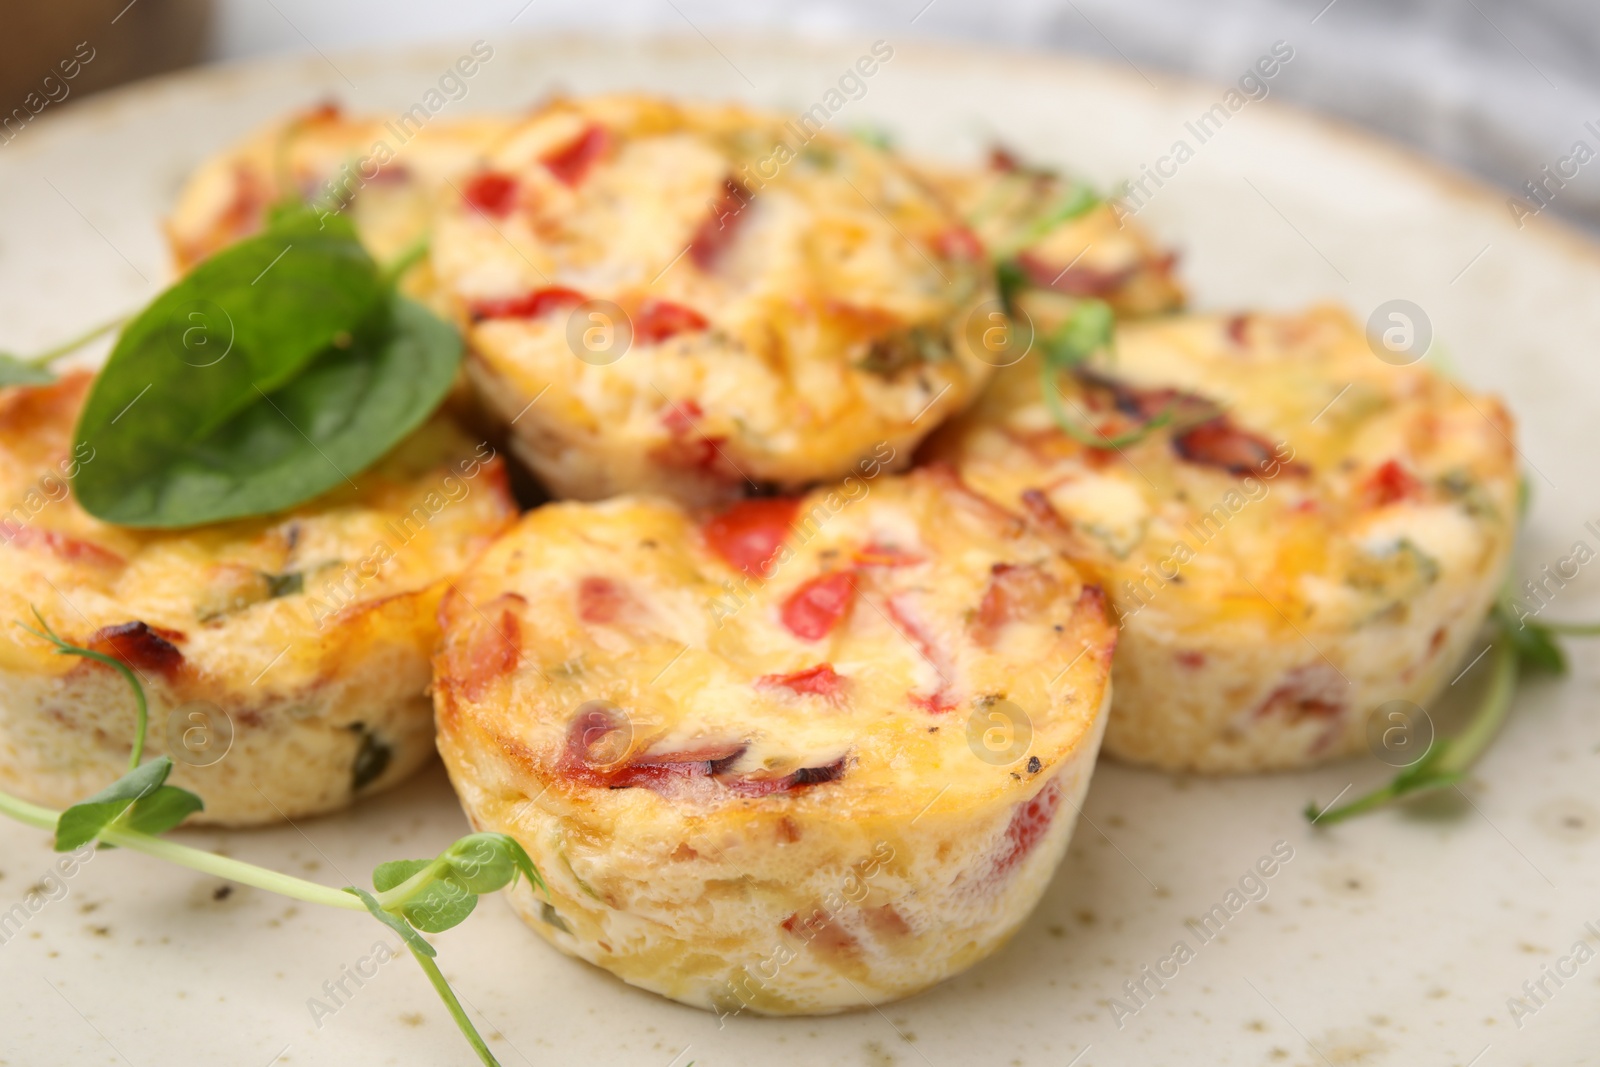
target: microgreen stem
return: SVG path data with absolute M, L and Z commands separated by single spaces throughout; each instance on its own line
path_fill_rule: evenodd
M 1046 362 L 1041 362 L 1043 391 L 1047 406 L 1058 426 L 1066 435 L 1081 444 L 1094 448 L 1111 450 L 1133 445 L 1173 421 L 1174 413 L 1170 408 L 1161 412 L 1139 426 L 1120 434 L 1109 436 L 1081 427 L 1065 408 L 1061 394 L 1055 380 L 1056 369 Z
M 42 630 L 36 630 L 19 622 L 19 627 L 55 646 L 57 654 L 76 656 L 93 660 L 108 666 L 121 673 L 132 691 L 135 702 L 136 716 L 135 738 L 128 765 L 130 771 L 138 768 L 142 760 L 148 732 L 148 706 L 143 687 L 131 669 L 125 664 L 111 656 L 70 643 L 55 633 L 35 606 L 33 613 Z
M 1404 797 L 1420 795 L 1457 784 L 1490 744 L 1508 716 L 1512 705 L 1518 674 L 1518 659 L 1515 644 L 1502 634 L 1495 639 L 1490 656 L 1490 678 L 1488 686 L 1466 729 L 1454 738 L 1439 740 L 1418 762 L 1403 770 L 1384 786 L 1341 806 L 1319 813 L 1315 804 L 1309 804 L 1305 812 L 1307 819 L 1318 825 L 1332 824 L 1381 807 Z
M 408 944 L 407 948 L 428 977 L 435 990 L 448 1009 L 459 1028 L 477 1053 L 482 1063 L 488 1067 L 500 1067 L 499 1063 L 487 1046 L 484 1040 L 466 1014 L 458 999 L 440 970 L 435 960 L 427 957 Z
M 382 277 L 385 285 L 391 285 L 398 281 L 408 270 L 427 256 L 430 250 L 430 237 L 425 234 L 404 250 L 389 265 L 384 268 Z
M 204 873 L 308 902 L 359 911 L 365 910 L 361 902 L 340 890 L 126 828 L 111 824 L 98 835 L 99 841 L 140 852 Z M 44 830 L 54 830 L 60 813 L 0 792 L 0 812 L 28 825 Z
M 100 337 L 122 326 L 132 316 L 125 314 L 103 323 L 73 338 L 31 356 L 22 358 L 22 362 L 34 367 L 42 368 L 47 366 L 55 360 L 79 350 Z
M 1572 636 L 1600 636 L 1600 622 L 1588 623 L 1552 621 L 1539 621 L 1538 625 L 1551 633 Z

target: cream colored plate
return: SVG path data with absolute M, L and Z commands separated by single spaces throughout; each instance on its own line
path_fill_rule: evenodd
M 1424 811 L 1382 814 L 1319 834 L 1298 813 L 1305 801 L 1377 783 L 1387 770 L 1370 758 L 1307 775 L 1205 782 L 1102 766 L 1068 860 L 1037 913 L 1009 949 L 962 977 L 908 1003 L 824 1020 L 717 1019 L 646 995 L 547 949 L 496 900 L 440 941 L 441 961 L 506 1064 L 801 1065 L 1423 1064 L 1542 1065 L 1597 1062 L 1595 1014 L 1600 962 L 1586 963 L 1535 1012 L 1514 1020 L 1506 1000 L 1566 956 L 1600 911 L 1600 765 L 1594 649 L 1576 644 L 1572 679 L 1526 685 L 1513 722 L 1464 791 Z M 1291 306 L 1324 297 L 1368 311 L 1398 297 L 1422 305 L 1460 376 L 1505 394 L 1520 417 L 1536 502 L 1520 567 L 1529 574 L 1596 536 L 1595 397 L 1600 395 L 1600 260 L 1592 247 L 1539 220 L 1518 231 L 1502 198 L 1353 133 L 1264 102 L 1244 106 L 1158 191 L 1140 217 L 1183 250 L 1183 273 L 1200 305 Z M 0 949 L 0 1063 L 425 1064 L 470 1063 L 470 1055 L 420 974 L 405 959 L 380 967 L 335 1014 L 315 1020 L 307 1003 L 386 935 L 376 923 L 239 889 L 218 900 L 220 884 L 130 853 L 104 852 Z M 150 298 L 168 274 L 156 223 L 190 166 L 270 115 L 332 95 L 357 108 L 398 111 L 420 100 L 467 44 L 412 53 L 291 60 L 180 76 L 48 113 L 0 151 L 0 347 L 27 350 Z M 915 151 L 975 154 L 993 135 L 1106 183 L 1155 164 L 1222 93 L 1086 63 L 892 42 L 896 52 L 830 122 L 885 125 Z M 872 42 L 707 41 L 691 36 L 669 42 L 492 39 L 495 55 L 441 115 L 524 105 L 553 90 L 640 88 L 685 95 L 746 98 L 799 111 L 817 104 Z M 465 826 L 437 767 L 407 788 L 347 815 L 271 832 L 179 836 L 336 884 L 363 881 L 381 859 L 433 854 Z M 1186 929 L 1281 840 L 1295 855 L 1208 945 Z M 53 860 L 39 833 L 0 825 L 0 911 L 23 898 Z M 1137 1015 L 1114 1022 L 1111 1001 L 1184 938 L 1196 952 Z M 1567 618 L 1600 612 L 1594 568 L 1585 568 L 1549 610 Z

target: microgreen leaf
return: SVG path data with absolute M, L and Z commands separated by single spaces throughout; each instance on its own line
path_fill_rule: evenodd
M 1518 655 L 1520 666 L 1532 671 L 1545 671 L 1559 675 L 1567 673 L 1566 655 L 1555 639 L 1551 629 L 1526 617 L 1520 618 L 1514 607 L 1503 600 L 1494 607 L 1493 616 L 1502 633 L 1511 641 Z
M 371 894 L 357 887 L 346 887 L 344 891 L 357 897 L 372 915 L 399 935 L 414 952 L 431 959 L 437 955 L 437 951 L 404 919 L 385 910 Z
M 122 815 L 134 802 L 154 794 L 162 785 L 174 765 L 168 757 L 162 756 L 130 771 L 109 786 L 85 800 L 66 809 L 57 822 L 54 847 L 57 852 L 71 851 L 95 839 L 105 827 Z
M 432 865 L 434 861 L 425 859 L 417 860 L 398 860 L 385 862 L 375 868 L 373 874 L 373 887 L 381 893 L 391 890 L 416 874 Z
M 1114 342 L 1115 316 L 1109 304 L 1097 299 L 1085 299 L 1076 304 L 1069 316 L 1044 339 L 1043 350 L 1047 362 L 1058 370 L 1066 370 L 1086 361 L 1097 352 L 1112 350 Z
M 125 822 L 130 829 L 153 836 L 157 836 L 178 825 L 191 814 L 203 810 L 204 802 L 198 795 L 178 787 L 164 784 L 136 800 L 127 814 Z
M 465 920 L 476 907 L 478 897 L 451 878 L 445 877 L 435 880 L 405 903 L 401 909 L 402 915 L 418 929 L 432 933 L 439 933 L 452 928 Z
M 469 891 L 480 894 L 493 892 L 512 884 L 520 872 L 535 888 L 544 889 L 544 884 L 527 853 L 516 840 L 504 834 L 492 832 L 480 832 L 462 838 L 441 854 L 440 859 L 449 864 L 452 877 Z

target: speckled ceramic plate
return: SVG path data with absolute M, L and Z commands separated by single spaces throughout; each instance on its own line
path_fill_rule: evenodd
M 1573 677 L 1524 685 L 1512 723 L 1459 795 L 1317 832 L 1299 814 L 1305 801 L 1380 782 L 1389 770 L 1371 758 L 1313 773 L 1213 781 L 1101 766 L 1068 859 L 1037 912 L 1007 949 L 958 979 L 903 1004 L 825 1019 L 718 1019 L 638 991 L 546 947 L 496 900 L 440 940 L 442 964 L 505 1064 L 748 1065 L 1090 1065 L 1231 1064 L 1550 1065 L 1600 1062 L 1595 1023 L 1600 962 L 1577 962 L 1572 946 L 1600 928 L 1600 729 L 1593 708 L 1600 672 L 1592 649 L 1575 646 Z M 1503 393 L 1519 416 L 1536 503 L 1518 565 L 1527 574 L 1600 540 L 1584 523 L 1600 514 L 1593 439 L 1600 382 L 1600 258 L 1593 247 L 1537 217 L 1519 229 L 1503 198 L 1369 139 L 1259 100 L 1230 111 L 1224 89 L 1157 81 L 1124 68 L 890 41 L 895 53 L 830 120 L 889 127 L 913 151 L 972 153 L 997 136 L 1103 183 L 1156 171 L 1139 217 L 1183 250 L 1183 273 L 1199 305 L 1289 306 L 1332 297 L 1366 314 L 1392 298 L 1416 303 L 1460 377 Z M 472 1060 L 422 976 L 405 960 L 345 979 L 384 933 L 355 914 L 304 907 L 122 852 L 101 853 L 0 947 L 0 1060 L 7 1064 L 440 1064 Z M 157 224 L 188 168 L 267 116 L 326 97 L 395 114 L 422 100 L 469 41 L 410 53 L 292 60 L 182 75 L 46 113 L 0 149 L 0 346 L 27 351 L 150 298 L 169 274 Z M 549 92 L 636 88 L 697 96 L 740 97 L 801 112 L 827 97 L 872 42 L 518 40 L 508 31 L 450 113 L 522 106 Z M 349 814 L 267 832 L 183 832 L 180 838 L 336 884 L 362 882 L 380 859 L 434 853 L 465 826 L 438 768 Z M 53 862 L 42 834 L 0 825 L 0 912 L 24 898 Z M 1293 854 L 1209 942 L 1185 923 L 1211 910 L 1274 847 Z M 1596 575 L 1583 568 L 1550 611 L 1571 618 L 1600 612 Z M 1181 939 L 1193 956 L 1152 979 Z M 1545 990 L 1513 1013 L 1526 981 Z

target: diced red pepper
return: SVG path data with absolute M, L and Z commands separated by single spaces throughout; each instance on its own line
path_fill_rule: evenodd
M 1053 777 L 1035 797 L 1018 808 L 1007 827 L 1001 853 L 995 862 L 995 874 L 1002 877 L 1014 870 L 1040 842 L 1049 830 L 1062 796 L 1060 785 Z
M 566 287 L 544 287 L 518 297 L 478 301 L 472 305 L 471 311 L 474 321 L 492 319 L 536 319 L 554 311 L 578 306 L 588 299 L 580 292 Z
M 835 671 L 831 664 L 821 663 L 790 674 L 760 676 L 755 683 L 759 687 L 771 687 L 784 688 L 799 694 L 820 696 L 831 700 L 841 694 L 847 680 Z
M 543 157 L 541 161 L 557 180 L 570 187 L 578 185 L 590 169 L 611 147 L 611 136 L 603 126 L 591 123 L 570 143 Z
M 786 599 L 781 610 L 781 620 L 789 631 L 803 640 L 816 641 L 828 635 L 849 611 L 856 593 L 852 575 L 847 571 L 835 571 L 812 578 L 805 582 Z
M 1375 470 L 1366 480 L 1362 487 L 1363 497 L 1371 507 L 1380 507 L 1407 500 L 1417 499 L 1422 495 L 1424 484 L 1410 473 L 1396 460 L 1390 459 Z
M 708 545 L 715 553 L 735 568 L 758 577 L 767 577 L 767 567 L 788 536 L 800 505 L 798 498 L 769 497 L 741 501 L 714 515 L 706 522 L 704 530 Z
M 518 196 L 518 180 L 512 175 L 492 171 L 479 174 L 468 181 L 463 192 L 464 199 L 472 207 L 486 214 L 499 218 L 508 216 L 516 207 Z
M 636 341 L 647 344 L 655 344 L 681 333 L 705 330 L 709 324 L 707 319 L 696 311 L 683 305 L 661 300 L 647 300 L 641 306 L 637 314 L 633 318 L 633 336 Z

